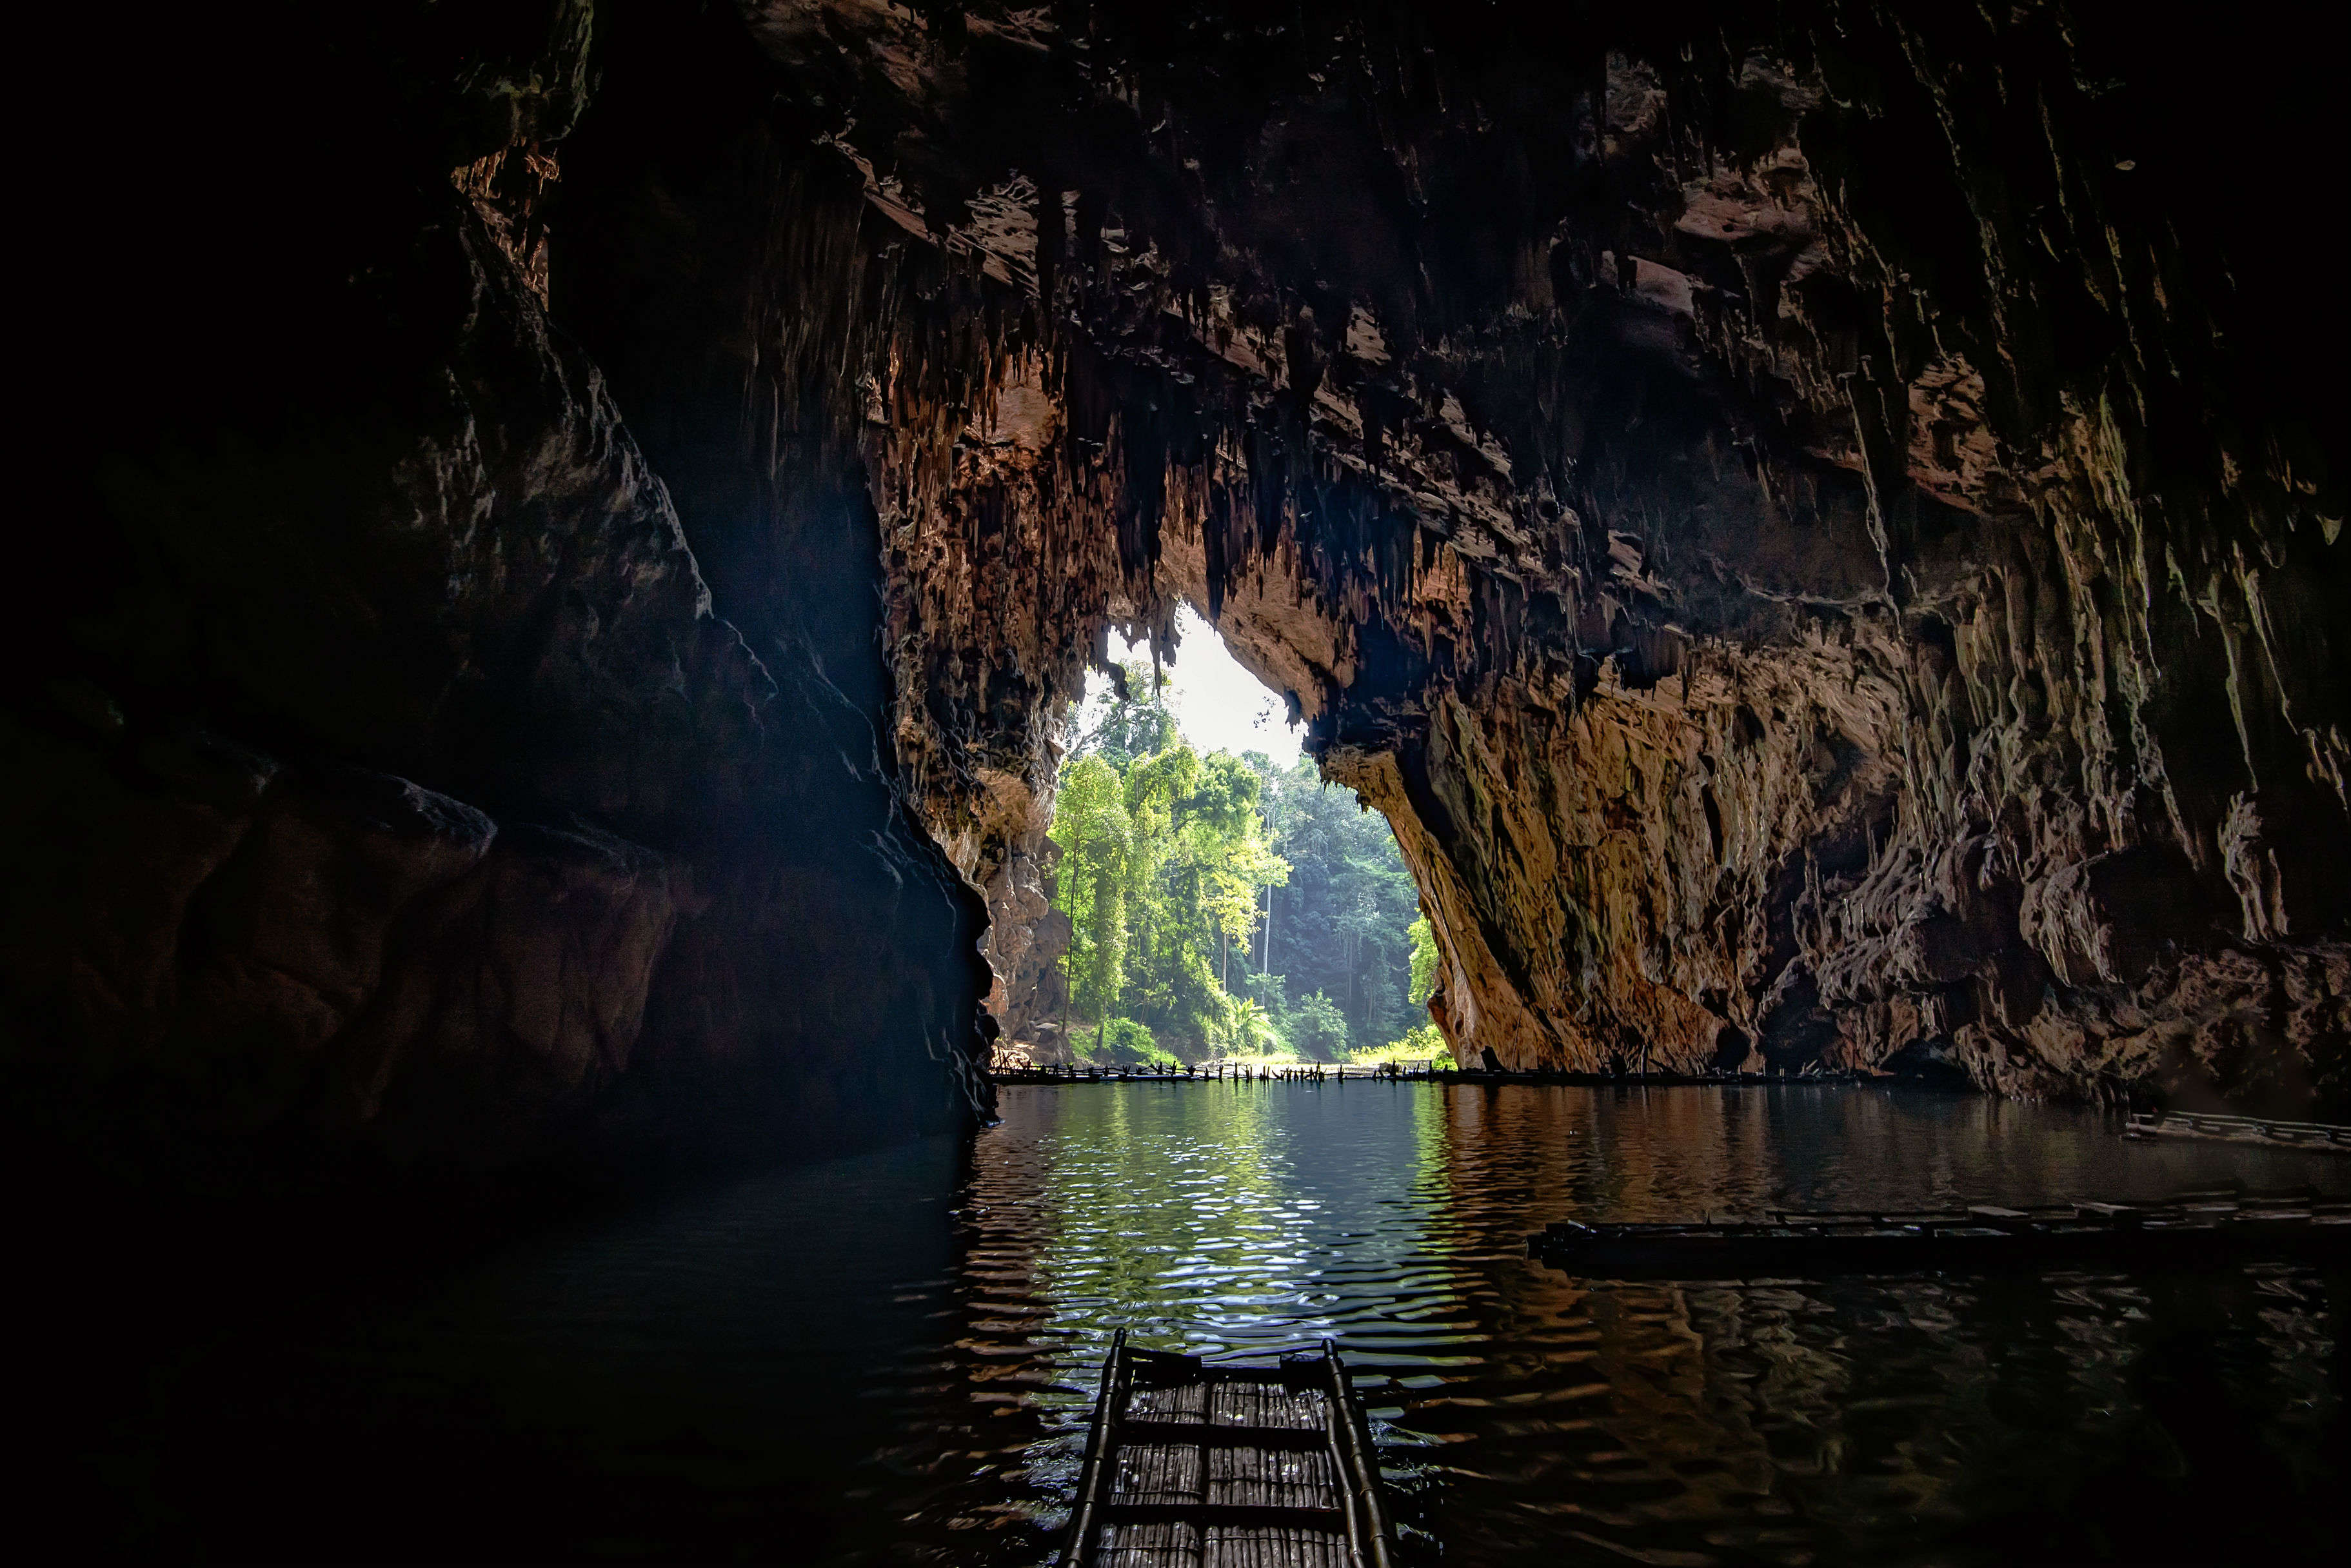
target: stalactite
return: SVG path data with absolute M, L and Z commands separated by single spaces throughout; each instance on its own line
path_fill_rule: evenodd
M 929 820 L 977 884 L 1050 860 L 1050 715 L 1080 688 L 1086 651 L 1109 619 L 1152 631 L 1186 597 L 1299 708 L 1328 770 L 1390 814 L 1424 890 L 1452 977 L 1437 1014 L 1460 1050 L 1525 1064 L 1600 1065 L 1635 1038 L 1646 1061 L 1704 1066 L 1733 1038 L 1776 1062 L 1943 1060 L 2022 1092 L 2216 1061 L 2223 959 L 2206 937 L 2132 936 L 2116 856 L 2158 837 L 2215 868 L 2226 805 L 2339 753 L 2323 681 L 2281 663 L 2262 617 L 2276 578 L 2221 570 L 2209 536 L 2236 516 L 2317 580 L 2342 570 L 2321 518 L 2277 487 L 2222 507 L 2204 483 L 2139 481 L 2151 411 L 2193 373 L 2176 293 L 2158 344 L 2137 314 L 2152 286 L 2096 265 L 2087 309 L 2124 322 L 2126 361 L 2110 394 L 2013 345 L 2073 307 L 1994 218 L 1976 239 L 1917 225 L 1968 223 L 1956 182 L 2028 175 L 1949 105 L 1972 94 L 1921 40 L 1946 25 L 1870 16 L 1823 53 L 1792 32 L 1729 30 L 1718 50 L 1645 55 L 1631 37 L 1588 68 L 1607 89 L 1607 171 L 1547 224 L 1553 275 L 1534 304 L 1461 284 L 1399 310 L 1378 273 L 1357 274 L 1347 303 L 1232 231 L 1221 260 L 1196 239 L 1223 218 L 1144 195 L 1131 169 L 1040 154 L 1035 190 L 1077 189 L 1075 238 L 1046 199 L 1036 221 L 1043 320 L 976 336 L 960 320 L 1019 289 L 898 241 L 901 270 L 944 269 L 921 329 L 893 333 L 905 378 L 928 383 L 967 353 L 961 446 L 927 398 L 868 439 L 868 462 L 922 547 L 893 553 L 893 638 L 909 650 L 942 639 L 1018 665 L 1027 704 L 994 719 L 969 681 L 898 730 Z M 2178 599 L 2235 651 L 2230 696 L 2248 767 L 2189 806 L 2162 758 L 2194 727 L 2145 604 Z M 1479 67 L 1456 60 L 1440 110 L 1414 86 L 1364 87 L 1374 158 L 1426 166 L 1428 127 L 1477 111 Z M 2327 936 L 2295 957 L 2327 1002 L 2295 1040 L 2307 1074 L 2336 1072 L 2345 950 Z M 2121 980 L 2064 987 L 2024 1012 L 1996 1002 L 2036 962 L 2086 977 L 2151 939 L 2173 955 Z M 1030 453 L 1001 436 L 1005 389 L 1018 384 L 1053 409 L 1058 438 Z M 2078 226 L 2109 198 L 2062 131 L 2056 167 Z M 1828 84 L 1865 57 L 1881 74 L 1860 120 L 1830 117 Z M 2151 528 L 2205 585 L 2158 588 L 2140 569 Z M 1902 149 L 1938 166 L 1906 208 L 1876 169 Z M 2064 48 L 2021 19 L 2008 57 L 2013 68 L 2044 72 Z M 993 553 L 954 533 L 984 492 Z M 2314 932 L 2336 918 L 2323 877 L 2303 879 Z M 1168 91 L 1166 146 L 1186 146 L 1187 100 Z M 2214 908 L 2212 871 L 2171 894 Z M 1421 267 L 1464 265 L 1424 236 Z M 2297 817 L 2338 846 L 2343 821 Z M 1933 264 L 1939 297 L 1902 273 Z M 2297 716 L 2258 734 L 2252 714 Z

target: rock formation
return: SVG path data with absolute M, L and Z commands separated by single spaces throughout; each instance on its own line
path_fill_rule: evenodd
M 360 1139 L 409 1159 L 493 1165 L 571 1148 L 607 1157 L 761 1158 L 966 1124 L 987 1097 L 977 1075 L 981 909 L 903 808 L 886 748 L 887 674 L 872 633 L 883 574 L 871 517 L 814 475 L 761 516 L 779 457 L 742 447 L 737 413 L 690 438 L 651 425 L 668 471 L 652 468 L 602 371 L 549 311 L 547 204 L 591 78 L 590 8 L 569 4 L 184 20 L 178 37 L 141 39 L 116 152 L 152 181 L 153 206 L 127 204 L 95 225 L 64 291 L 89 331 L 62 342 L 65 561 L 26 620 L 7 730 L 6 1045 L 18 1110 L 97 1099 L 229 1134 Z M 658 368 L 684 383 L 724 367 L 732 322 L 712 341 L 684 323 Z M 164 267 L 141 238 L 159 224 L 186 252 Z M 785 589 L 758 577 L 782 554 Z
M 2156 32 L 2085 4 L 1561 8 L 1058 5 L 477 0 L 347 17 L 291 6 L 171 20 L 83 47 L 120 68 L 111 118 L 41 175 L 59 213 L 106 195 L 54 248 L 54 566 L 34 577 L 10 669 L 4 1029 L 10 1072 L 64 1097 L 147 1096 L 232 1130 L 300 1127 L 437 1158 L 506 1159 L 558 1143 L 748 1150 L 951 1125 L 985 1108 L 984 1036 L 1054 1012 L 1049 821 L 1061 716 L 1113 624 L 1165 639 L 1188 601 L 1310 725 L 1310 749 L 1395 825 L 1445 959 L 1433 1011 L 1458 1054 L 1526 1066 L 1840 1065 L 1957 1074 L 2012 1092 L 2170 1092 L 2342 1109 L 2351 1028 L 2341 298 L 2316 277 L 2342 220 L 2325 171 L 2344 127 L 2314 25 L 2281 9 Z
M 1038 712 L 1071 687 L 1100 617 L 1152 627 L 1186 598 L 1308 719 L 1323 765 L 1395 824 L 1447 959 L 1435 1012 L 1458 1052 L 1521 1065 L 1942 1067 L 2012 1092 L 2100 1092 L 2146 1081 L 2296 1103 L 2346 1091 L 2345 817 L 2338 389 L 2311 384 L 2290 340 L 2342 337 L 2335 303 L 2283 334 L 2265 302 L 2293 272 L 2241 238 L 2299 178 L 2183 131 L 2167 106 L 2294 36 L 2284 17 L 2155 44 L 2069 7 L 1801 6 L 1769 22 L 1700 5 L 1643 23 L 1570 10 L 1545 23 L 1355 5 L 1144 17 L 1113 7 L 932 11 L 808 3 L 753 6 L 752 33 L 866 193 L 869 254 L 956 274 L 908 290 L 989 340 L 977 355 L 931 329 L 873 361 L 865 457 L 891 541 L 900 741 L 936 834 L 1012 925 L 1009 868 L 1033 855 L 1054 758 Z M 2316 85 L 2237 128 L 2249 148 L 2316 145 Z M 2301 878 L 2273 921 L 2271 867 Z

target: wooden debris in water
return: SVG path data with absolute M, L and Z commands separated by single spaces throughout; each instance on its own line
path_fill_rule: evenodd
M 1963 1210 L 1772 1212 L 1764 1218 L 1675 1223 L 1555 1223 L 1530 1240 L 1530 1253 L 1548 1264 L 1586 1278 L 1655 1279 L 1784 1278 L 1833 1273 L 1983 1272 L 2014 1270 L 2199 1268 L 2267 1259 L 2337 1263 L 2351 1260 L 2351 1200 L 2321 1198 L 2314 1189 L 2249 1195 L 2229 1188 L 2184 1194 L 2157 1204 L 2089 1202 L 2022 1209 L 1980 1204 Z
M 2158 1112 L 2131 1113 L 2124 1135 L 2135 1139 L 2174 1138 L 2351 1154 L 2351 1126 L 2211 1113 Z

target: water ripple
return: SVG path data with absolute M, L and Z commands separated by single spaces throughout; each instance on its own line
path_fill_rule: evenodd
M 1798 1207 L 1902 1207 L 2156 1195 L 2222 1179 L 2345 1186 L 2351 1176 L 2321 1155 L 2126 1144 L 2091 1113 L 1868 1091 L 1186 1084 L 1014 1089 L 973 1152 L 962 1197 L 955 1375 L 891 1458 L 929 1483 L 898 1497 L 899 1528 L 852 1556 L 1008 1567 L 1049 1561 L 1074 1489 L 1099 1360 L 1122 1325 L 1141 1343 L 1204 1353 L 1265 1352 L 1334 1338 L 1358 1371 L 1412 1563 L 1944 1563 L 2175 1552 L 2201 1540 L 2189 1480 L 2232 1488 L 2245 1513 L 2218 1542 L 2292 1560 L 2341 1546 L 2329 1497 L 2338 1477 L 2343 1281 L 2259 1269 L 2213 1278 L 1845 1281 L 1735 1287 L 1582 1282 L 1528 1260 L 1523 1239 L 1552 1219 L 1719 1217 Z

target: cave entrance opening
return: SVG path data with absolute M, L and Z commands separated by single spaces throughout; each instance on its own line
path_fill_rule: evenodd
M 1050 838 L 1059 851 L 1050 894 L 1068 941 L 1059 958 L 1061 1018 L 1050 1031 L 1051 1059 L 1117 1066 L 1234 1061 L 1425 1060 L 1437 1049 L 1426 1012 L 1429 941 L 1416 887 L 1384 816 L 1364 810 L 1352 790 L 1324 782 L 1282 700 L 1235 657 L 1211 624 L 1188 606 L 1178 610 L 1174 650 L 1112 636 L 1108 660 L 1070 714 Z
M 1129 675 L 1129 701 L 1141 702 L 1146 694 L 1131 684 L 1134 671 L 1141 669 L 1145 687 L 1155 685 L 1184 738 L 1199 755 L 1262 753 L 1278 767 L 1291 768 L 1301 756 L 1302 728 L 1287 723 L 1284 700 L 1236 658 L 1215 626 L 1188 603 L 1178 607 L 1174 624 L 1177 645 L 1161 650 L 1155 664 L 1148 640 L 1130 642 L 1114 627 L 1109 632 L 1109 659 Z M 1077 738 L 1083 743 L 1088 720 L 1098 722 L 1114 705 L 1117 694 L 1113 675 L 1099 667 L 1089 674 L 1084 700 L 1079 705 Z

